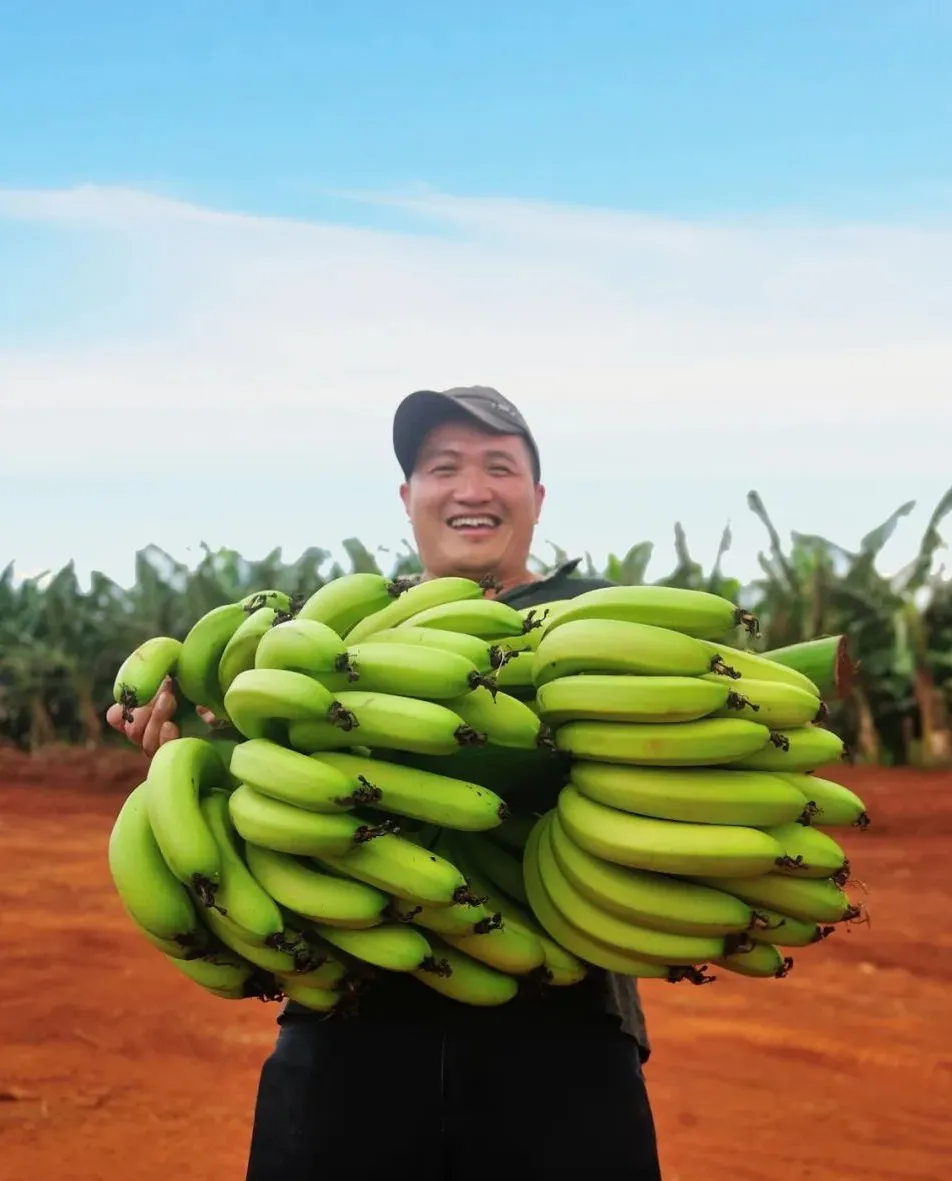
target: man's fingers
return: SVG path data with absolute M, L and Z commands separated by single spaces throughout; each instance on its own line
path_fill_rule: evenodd
M 162 727 L 171 722 L 177 708 L 177 702 L 173 693 L 167 689 L 162 689 L 159 694 L 143 732 L 140 744 L 144 752 L 151 757 L 160 746 Z
M 201 720 L 210 726 L 215 722 L 216 718 L 212 710 L 207 707 L 201 706 L 196 706 L 196 712 Z
M 163 722 L 157 730 L 151 727 L 146 733 L 143 743 L 143 751 L 149 758 L 153 757 L 159 748 L 166 743 L 179 737 L 180 733 L 179 727 L 173 722 L 168 720 Z
M 121 733 L 125 733 L 126 724 L 123 718 L 123 708 L 121 704 L 113 704 L 107 710 L 105 716 L 105 720 L 110 727 Z
M 179 727 L 173 722 L 167 721 L 163 723 L 159 735 L 158 745 L 161 746 L 167 742 L 176 739 L 180 736 L 180 732 Z

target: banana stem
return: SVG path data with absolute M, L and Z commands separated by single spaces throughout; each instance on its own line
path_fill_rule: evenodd
M 843 700 L 850 695 L 854 675 L 858 666 L 850 657 L 846 635 L 833 635 L 762 652 L 762 657 L 791 668 L 805 675 L 817 685 L 823 697 L 829 700 Z

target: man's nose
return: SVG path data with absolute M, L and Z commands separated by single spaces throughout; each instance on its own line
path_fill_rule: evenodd
M 461 504 L 469 506 L 484 505 L 492 499 L 492 490 L 490 483 L 482 473 L 476 472 L 462 473 L 454 491 L 455 499 Z

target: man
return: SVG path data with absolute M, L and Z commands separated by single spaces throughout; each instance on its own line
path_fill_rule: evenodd
M 660 1181 L 653 1122 L 641 1068 L 650 1051 L 634 982 L 593 969 L 582 985 L 522 996 L 499 1009 L 482 1010 L 451 1001 L 397 973 L 362 999 L 357 1016 L 324 1018 L 290 1003 L 278 1018 L 282 1031 L 261 1075 L 246 1181 L 315 1181 L 339 1170 L 352 1174 L 411 1175 L 418 1181 L 506 1176 L 526 1178 L 607 1173 L 641 1181 Z M 518 608 L 541 605 L 608 583 L 573 576 L 578 562 L 567 562 L 545 578 L 527 570 L 531 541 L 545 499 L 537 444 L 517 408 L 493 389 L 476 387 L 411 393 L 398 407 L 393 426 L 394 448 L 405 477 L 401 490 L 426 577 L 493 575 L 501 585 L 498 597 Z M 123 724 L 120 707 L 111 707 L 107 719 L 150 753 L 178 732 L 170 720 L 176 704 L 165 699 Z

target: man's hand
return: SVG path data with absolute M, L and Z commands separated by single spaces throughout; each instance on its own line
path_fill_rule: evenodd
M 172 689 L 171 680 L 167 678 L 152 701 L 132 711 L 132 721 L 123 721 L 123 708 L 121 704 L 111 704 L 105 715 L 107 724 L 125 736 L 151 759 L 162 744 L 180 737 L 180 729 L 172 720 L 178 705 Z M 212 711 L 204 707 L 197 707 L 196 712 L 209 726 L 215 719 Z

